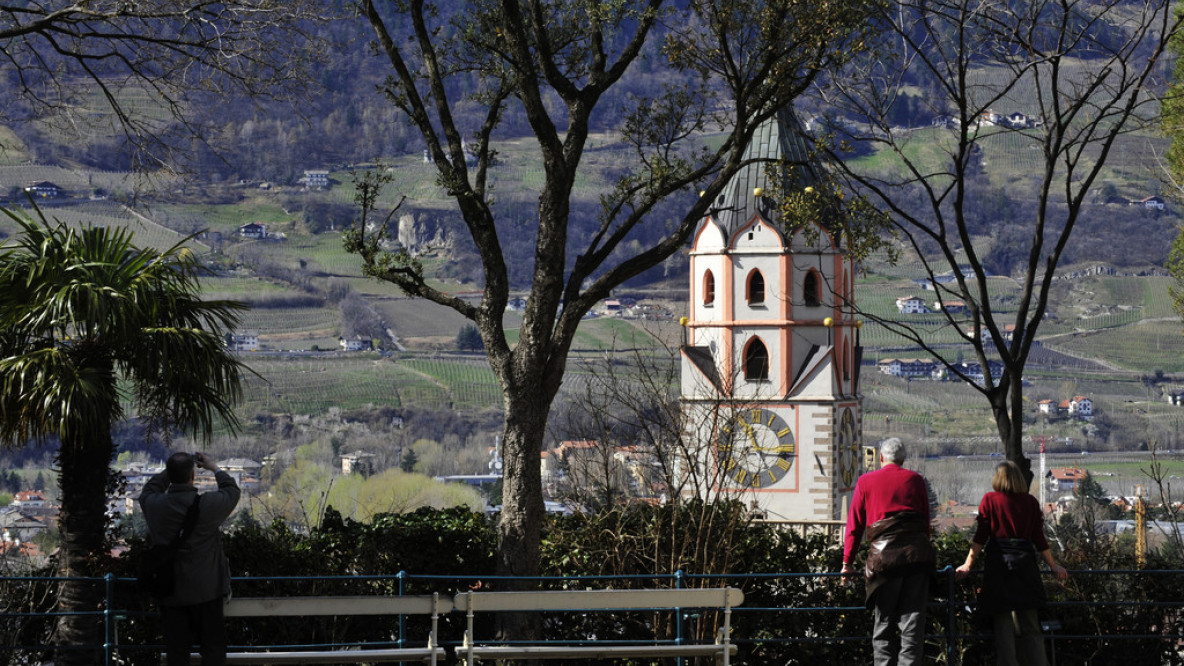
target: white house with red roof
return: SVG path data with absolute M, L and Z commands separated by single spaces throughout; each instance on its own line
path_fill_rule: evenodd
M 1052 468 L 1046 474 L 1046 482 L 1049 490 L 1057 492 L 1072 492 L 1076 487 L 1078 482 L 1085 478 L 1089 473 L 1081 468 L 1072 467 L 1070 468 Z
M 1093 404 L 1090 398 L 1083 396 L 1075 396 L 1067 401 L 1068 405 L 1067 410 L 1070 417 L 1088 420 L 1093 417 L 1094 413 Z

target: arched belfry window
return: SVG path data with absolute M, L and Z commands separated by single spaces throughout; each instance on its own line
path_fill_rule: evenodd
M 748 344 L 744 353 L 744 366 L 745 379 L 749 381 L 761 381 L 769 379 L 769 353 L 763 342 L 758 338 L 754 338 Z
M 702 300 L 704 305 L 709 305 L 713 304 L 715 296 L 715 279 L 711 269 L 704 272 L 702 288 Z
M 805 276 L 803 286 L 803 299 L 804 305 L 813 307 L 821 305 L 821 287 L 820 278 L 818 272 L 814 270 L 809 270 Z
M 747 283 L 747 299 L 750 304 L 763 304 L 765 301 L 765 293 L 766 289 L 765 280 L 762 273 L 758 270 L 753 270 L 749 275 Z

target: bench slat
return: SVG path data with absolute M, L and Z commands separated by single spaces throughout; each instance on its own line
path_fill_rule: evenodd
M 314 597 L 260 597 L 232 598 L 223 609 L 226 617 L 283 616 L 371 615 L 396 614 L 431 614 L 433 610 L 433 596 L 336 596 Z M 438 613 L 445 614 L 452 610 L 452 601 L 447 598 L 439 598 L 435 608 Z
M 261 665 L 272 664 L 324 664 L 365 663 L 409 661 L 428 661 L 435 657 L 440 660 L 446 657 L 444 648 L 394 648 L 390 649 L 376 649 L 321 651 L 251 652 L 227 653 L 227 664 Z M 191 657 L 191 663 L 200 664 L 200 655 L 194 653 Z
M 682 608 L 735 607 L 743 603 L 743 592 L 737 588 L 709 588 L 705 589 L 625 589 L 603 590 L 477 592 L 467 592 L 456 595 L 453 601 L 454 609 L 462 611 L 616 610 L 656 608 Z
M 607 659 L 630 657 L 645 658 L 710 656 L 721 656 L 726 649 L 733 657 L 737 652 L 737 646 L 733 644 L 698 644 L 694 645 L 606 646 L 473 646 L 471 655 L 477 659 L 495 660 L 510 659 Z

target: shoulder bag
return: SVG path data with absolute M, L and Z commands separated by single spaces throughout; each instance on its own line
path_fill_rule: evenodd
M 198 495 L 187 511 L 184 521 L 169 544 L 154 545 L 145 552 L 138 563 L 137 573 L 139 588 L 157 600 L 173 595 L 175 586 L 175 565 L 177 552 L 195 526 L 199 515 L 200 494 Z

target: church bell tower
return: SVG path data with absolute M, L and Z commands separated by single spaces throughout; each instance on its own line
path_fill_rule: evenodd
M 859 322 L 852 315 L 855 264 L 847 255 L 836 219 L 810 219 L 791 226 L 784 224 L 771 196 L 775 191 L 821 186 L 818 165 L 791 108 L 780 111 L 758 128 L 744 158 L 751 162 L 735 175 L 698 226 L 692 241 L 686 343 L 682 349 L 682 403 L 693 441 L 697 441 L 701 492 L 743 500 L 772 520 L 834 520 L 842 517 L 857 479 L 862 472 Z M 793 165 L 794 180 L 775 183 L 770 166 L 781 162 Z

